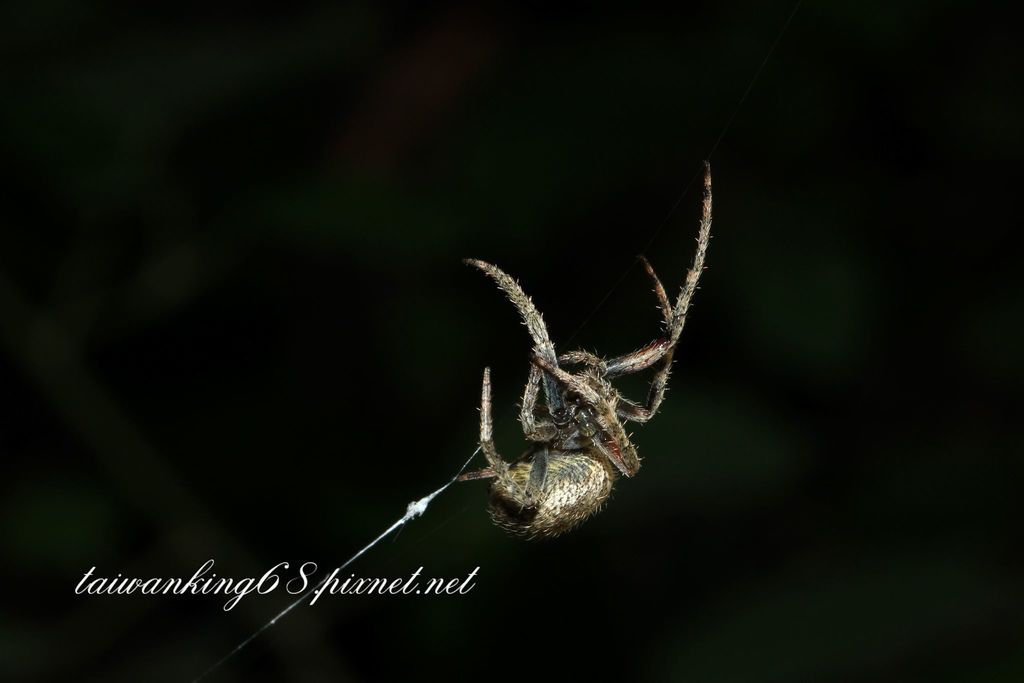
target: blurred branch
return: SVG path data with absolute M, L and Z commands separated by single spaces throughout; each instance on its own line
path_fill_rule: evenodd
M 176 553 L 190 565 L 196 561 L 196 546 L 210 545 L 233 562 L 252 568 L 260 566 L 259 560 L 218 523 L 212 511 L 201 502 L 168 464 L 155 447 L 82 361 L 79 347 L 64 333 L 58 321 L 33 308 L 6 274 L 0 273 L 0 340 L 77 437 L 94 453 L 110 481 L 172 541 Z M 317 647 L 315 637 L 325 630 L 310 612 L 305 620 L 295 622 L 291 630 L 276 631 L 269 640 L 286 666 L 302 666 L 305 671 L 311 662 L 331 680 L 342 680 L 345 669 L 330 647 Z M 245 613 L 248 628 L 260 627 L 265 616 L 254 601 Z M 65 665 L 59 658 L 50 658 L 46 664 L 59 667 Z
M 361 170 L 386 174 L 435 125 L 494 58 L 498 50 L 499 41 L 493 20 L 470 7 L 462 6 L 444 14 L 396 53 L 347 122 L 337 147 L 337 156 L 356 166 Z

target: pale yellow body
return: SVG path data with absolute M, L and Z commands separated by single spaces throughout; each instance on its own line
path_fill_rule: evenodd
M 611 493 L 617 474 L 606 459 L 580 452 L 552 454 L 548 458 L 547 470 L 539 495 L 530 496 L 527 492 L 532 463 L 529 459 L 510 466 L 506 474 L 497 478 L 491 486 L 489 511 L 491 518 L 498 526 L 515 535 L 529 538 L 552 537 L 568 531 L 602 508 Z

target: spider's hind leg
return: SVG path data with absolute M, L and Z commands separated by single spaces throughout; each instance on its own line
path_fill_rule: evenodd
M 498 477 L 499 479 L 507 477 L 509 465 L 499 456 L 493 441 L 492 403 L 491 394 L 490 367 L 484 369 L 481 394 L 480 421 L 480 447 L 490 467 L 462 474 L 458 477 L 458 481 L 468 481 L 478 479 Z
M 492 467 L 487 467 L 481 469 L 463 473 L 456 478 L 456 481 L 461 482 L 493 478 L 498 476 Z
M 557 435 L 558 428 L 551 422 L 547 420 L 537 420 L 535 413 L 539 389 L 543 376 L 542 371 L 531 363 L 529 377 L 525 388 L 520 410 L 520 420 L 526 439 L 530 441 L 541 442 L 549 441 Z
M 490 374 L 490 368 L 485 368 L 482 385 L 480 414 L 480 446 L 489 464 L 488 467 L 460 475 L 457 479 L 463 481 L 490 478 L 497 478 L 501 488 L 512 496 L 523 507 L 531 506 L 537 503 L 542 497 L 548 462 L 548 450 L 546 446 L 539 446 L 533 456 L 530 471 L 525 484 L 518 483 L 511 473 L 509 464 L 505 462 L 497 451 L 493 441 L 492 404 Z

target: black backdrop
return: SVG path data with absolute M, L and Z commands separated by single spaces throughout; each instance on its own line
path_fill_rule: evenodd
M 209 681 L 608 676 L 632 680 L 739 681 L 1022 681 L 1020 538 L 1022 319 L 1017 183 L 1024 144 L 1017 26 L 993 3 L 805 3 L 741 105 L 737 105 L 793 9 L 789 2 L 691 5 L 669 15 L 621 6 L 297 3 L 266 10 L 244 4 L 55 2 L 4 8 L 2 26 L 0 301 L 0 545 L 3 549 L 0 676 L 6 680 L 190 680 L 286 604 L 284 593 L 249 597 L 227 614 L 213 597 L 75 596 L 81 574 L 186 577 L 210 557 L 224 576 L 257 576 L 277 562 L 338 564 L 451 475 L 475 447 L 480 371 L 493 367 L 498 448 L 512 456 L 523 448 L 514 408 L 526 376 L 529 341 L 513 310 L 487 280 L 459 263 L 467 255 L 494 261 L 517 276 L 545 314 L 555 342 L 615 355 L 655 336 L 659 317 L 635 256 L 644 249 L 674 290 L 692 256 L 700 194 L 681 191 L 714 147 L 715 236 L 662 414 L 634 434 L 645 465 L 584 528 L 552 543 L 508 539 L 486 520 L 483 482 L 454 486 L 420 519 L 351 567 L 358 576 L 462 575 L 480 566 L 475 590 L 461 597 L 334 597 L 295 611 L 210 677 Z

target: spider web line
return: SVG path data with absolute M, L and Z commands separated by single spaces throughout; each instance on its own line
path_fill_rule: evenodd
M 425 513 L 429 504 L 438 496 L 451 486 L 465 470 L 481 449 L 479 445 L 457 472 L 443 485 L 429 494 L 409 504 L 404 515 L 386 529 L 337 568 L 336 572 L 343 570 L 395 531 L 401 529 L 409 522 Z M 275 624 L 282 618 L 305 601 L 326 583 L 335 574 L 331 572 L 326 574 L 320 581 L 280 611 L 271 619 L 238 644 L 236 647 L 194 679 L 191 683 L 198 683 L 227 662 L 250 643 Z
M 688 180 L 670 209 L 631 264 L 625 268 L 621 275 L 566 341 L 564 345 L 569 346 L 573 341 L 622 284 L 665 229 L 698 177 L 703 175 L 703 165 L 701 165 Z M 705 160 L 710 161 L 733 124 L 743 106 L 801 6 L 804 0 L 796 0 L 783 24 L 738 101 L 707 155 Z
M 452 485 L 481 450 L 479 445 L 457 472 L 443 485 L 429 494 L 409 504 L 404 515 L 337 568 L 339 572 L 346 568 L 394 532 L 403 528 L 409 522 L 425 513 L 429 504 Z M 632 262 L 568 339 L 565 344 L 570 344 L 620 286 L 662 233 L 689 192 L 694 182 L 702 172 L 702 166 L 690 178 L 665 216 L 645 244 L 637 258 Z M 706 158 L 710 161 L 732 125 L 802 4 L 803 0 L 796 0 L 784 23 L 753 75 L 711 148 Z M 192 683 L 198 683 L 222 666 L 258 637 L 310 597 L 328 581 L 332 574 L 327 572 L 323 579 L 288 605 L 224 656 L 195 678 Z

